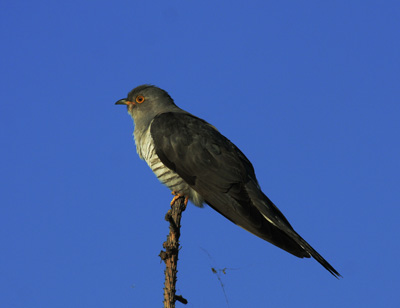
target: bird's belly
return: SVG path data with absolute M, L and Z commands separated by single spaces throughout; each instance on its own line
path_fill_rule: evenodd
M 153 143 L 149 141 L 149 143 L 138 148 L 138 152 L 140 157 L 145 160 L 154 173 L 160 181 L 167 186 L 170 190 L 182 195 L 188 196 L 191 202 L 197 206 L 202 207 L 204 200 L 201 196 L 186 183 L 177 173 L 170 169 L 162 163 L 155 151 Z
M 169 188 L 173 191 L 184 194 L 188 194 L 190 188 L 179 175 L 172 170 L 167 167 L 163 164 L 155 153 L 154 153 L 148 161 L 146 161 L 159 180 Z

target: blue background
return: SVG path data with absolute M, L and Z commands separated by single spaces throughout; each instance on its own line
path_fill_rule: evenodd
M 145 163 L 138 158 L 132 137 L 133 125 L 125 109 L 113 103 L 139 84 L 151 83 L 166 89 L 181 107 L 213 124 L 242 150 L 254 164 L 259 181 L 265 193 L 276 203 L 299 233 L 325 257 L 345 277 L 340 280 L 334 278 L 314 260 L 298 259 L 237 227 L 209 208 L 201 209 L 191 206 L 184 212 L 177 289 L 189 302 L 189 307 L 400 307 L 399 217 L 400 47 L 400 5 L 398 1 L 136 1 L 6 1 L 0 3 L 1 44 L 0 121 L 1 128 L 0 193 L 0 307 L 162 307 L 164 268 L 158 256 L 168 231 L 164 217 L 172 197 L 168 189 L 161 185 Z

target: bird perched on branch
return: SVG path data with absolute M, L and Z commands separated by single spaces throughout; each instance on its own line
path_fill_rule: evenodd
M 253 166 L 242 152 L 213 126 L 205 121 L 179 108 L 167 92 L 157 87 L 150 85 L 141 85 L 132 90 L 126 98 L 116 101 L 116 105 L 126 105 L 129 113 L 134 120 L 134 137 L 138 155 L 145 160 L 160 181 L 170 188 L 175 196 L 173 201 L 182 195 L 197 206 L 201 206 L 205 203 L 234 223 L 257 236 L 300 258 L 307 258 L 312 257 L 337 278 L 341 275 L 294 230 L 282 213 L 262 191 L 256 178 Z

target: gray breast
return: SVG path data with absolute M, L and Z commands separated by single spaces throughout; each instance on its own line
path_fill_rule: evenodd
M 142 133 L 135 130 L 134 135 L 136 146 L 137 152 L 140 158 L 146 161 L 149 166 L 155 174 L 160 181 L 167 186 L 170 190 L 189 197 L 190 200 L 197 206 L 202 207 L 204 200 L 199 194 L 195 191 L 175 172 L 164 165 L 159 158 L 155 151 L 153 138 L 151 136 L 150 131 L 151 123 L 149 128 Z

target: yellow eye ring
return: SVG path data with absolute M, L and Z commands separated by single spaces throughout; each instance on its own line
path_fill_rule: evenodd
M 145 99 L 142 95 L 138 95 L 135 100 L 136 100 L 137 103 L 140 104 L 144 102 L 145 100 Z

